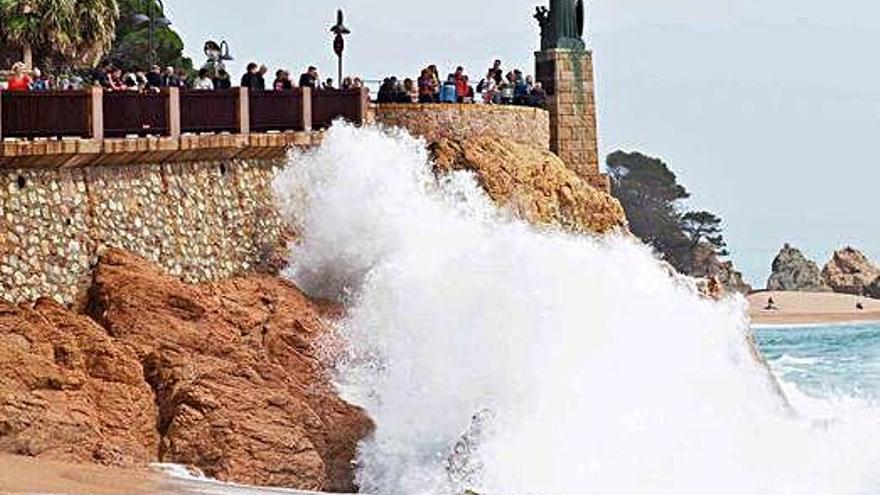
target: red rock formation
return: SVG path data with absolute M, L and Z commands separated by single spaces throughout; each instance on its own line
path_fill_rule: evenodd
M 157 460 L 192 465 L 221 480 L 315 490 L 352 491 L 351 463 L 359 440 L 371 432 L 372 424 L 361 410 L 344 402 L 335 394 L 315 349 L 327 327 L 322 318 L 334 309 L 309 300 L 294 285 L 270 276 L 256 276 L 203 286 L 190 286 L 162 273 L 160 269 L 126 252 L 110 251 L 101 259 L 90 294 L 88 312 L 98 323 L 46 302 L 33 309 L 0 307 L 0 400 L 0 450 L 72 460 L 134 464 Z
M 0 451 L 54 460 L 98 462 L 102 464 L 122 466 L 155 461 L 159 439 L 155 427 L 157 415 L 152 393 L 143 376 L 141 364 L 131 351 L 114 343 L 101 328 L 88 318 L 76 315 L 52 302 L 40 301 L 34 308 L 14 307 L 0 302 Z

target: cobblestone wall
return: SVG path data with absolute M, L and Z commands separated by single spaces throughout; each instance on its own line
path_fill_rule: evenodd
M 0 298 L 15 303 L 49 296 L 65 304 L 75 303 L 89 283 L 92 268 L 101 252 L 109 246 L 120 247 L 159 263 L 189 283 L 212 281 L 257 268 L 284 241 L 284 228 L 275 208 L 270 185 L 280 161 L 235 160 L 220 162 L 146 164 L 60 169 L 0 169 Z
M 386 125 L 406 128 L 410 133 L 423 137 L 429 141 L 437 141 L 444 138 L 458 140 L 476 135 L 505 138 L 544 150 L 550 149 L 550 125 L 548 112 L 541 109 L 513 106 L 471 104 L 380 104 L 375 107 L 375 121 Z

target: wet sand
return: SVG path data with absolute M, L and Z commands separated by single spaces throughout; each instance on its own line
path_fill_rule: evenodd
M 753 322 L 759 324 L 812 324 L 858 322 L 873 321 L 880 322 L 880 300 L 833 293 L 778 292 L 759 292 L 749 296 L 750 308 L 750 315 Z M 766 310 L 767 302 L 772 297 L 778 310 Z M 855 305 L 860 302 L 863 306 L 864 310 L 858 310 Z

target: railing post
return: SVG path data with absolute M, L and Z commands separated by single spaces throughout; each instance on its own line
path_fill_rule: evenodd
M 302 120 L 304 131 L 312 131 L 312 88 L 308 87 L 302 87 Z
M 245 87 L 241 87 L 239 90 L 239 108 L 238 112 L 239 128 L 239 134 L 250 134 L 250 123 L 249 100 L 249 90 Z
M 367 88 L 359 88 L 357 91 L 358 102 L 357 109 L 357 117 L 358 121 L 357 124 L 362 126 L 367 124 L 368 116 L 368 108 L 369 94 Z
M 103 89 L 97 86 L 90 89 L 90 107 L 91 115 L 90 119 L 91 137 L 93 140 L 100 141 L 104 139 L 104 126 L 103 103 Z
M 176 87 L 168 87 L 167 110 L 167 114 L 169 121 L 169 136 L 174 139 L 180 138 L 181 134 L 181 118 L 180 95 L 180 89 Z

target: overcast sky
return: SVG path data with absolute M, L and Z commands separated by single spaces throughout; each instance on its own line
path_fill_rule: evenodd
M 860 247 L 880 263 L 879 163 L 875 146 L 880 140 L 880 2 L 868 0 L 739 0 L 597 0 L 588 3 L 589 41 L 596 62 L 601 152 L 638 150 L 665 159 L 692 193 L 691 206 L 714 211 L 724 218 L 733 259 L 754 285 L 764 287 L 772 259 L 784 242 L 791 242 L 823 265 L 832 250 L 847 243 Z M 531 73 L 538 32 L 531 13 L 540 0 L 444 0 L 442 8 L 428 9 L 411 0 L 165 0 L 168 12 L 198 66 L 204 60 L 200 47 L 206 39 L 227 39 L 237 60 L 231 67 L 236 75 L 250 59 L 299 73 L 307 64 L 317 65 L 325 76 L 336 72 L 329 31 L 337 7 L 344 7 L 352 34 L 349 38 L 346 72 L 373 79 L 388 75 L 416 75 L 421 67 L 432 62 L 447 70 L 460 63 L 479 76 L 496 56 Z

